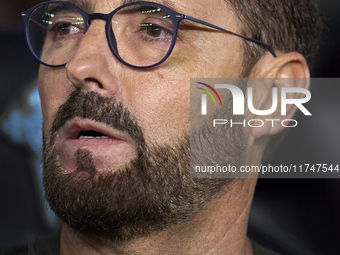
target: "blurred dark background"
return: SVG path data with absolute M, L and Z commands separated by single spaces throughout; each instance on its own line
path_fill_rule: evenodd
M 58 229 L 58 223 L 44 203 L 42 197 L 40 156 L 41 152 L 41 126 L 42 122 L 36 83 L 37 74 L 39 66 L 30 54 L 24 38 L 23 24 L 18 13 L 41 1 L 2 0 L 0 6 L 0 150 L 0 248 L 25 243 Z M 259 179 L 249 222 L 249 235 L 265 246 L 286 254 L 311 255 L 340 254 L 338 242 L 340 235 L 340 202 L 340 179 Z M 298 128 L 291 129 L 289 135 L 278 148 L 268 162 L 274 165 L 289 163 L 340 164 L 339 156 L 340 140 L 339 130 L 340 122 L 340 83 L 338 87 L 324 87 L 312 88 L 312 93 L 317 99 L 308 109 L 312 112 L 321 112 L 322 119 L 316 124 L 317 120 L 300 118 Z M 312 72 L 312 77 L 339 77 L 340 63 L 340 0 L 319 0 L 327 28 L 323 36 L 324 40 Z
M 250 216 L 248 234 L 260 243 L 283 254 L 296 255 L 311 255 L 340 254 L 340 248 L 338 244 L 340 233 L 340 179 L 259 179 Z M 299 127 L 291 129 L 284 141 L 280 144 L 266 164 L 277 165 L 298 164 L 340 164 L 340 136 L 339 132 L 340 120 L 340 82 L 338 86 L 326 86 L 311 87 L 312 99 L 307 108 L 313 113 L 313 117 L 307 118 L 297 114 L 296 118 L 299 122 Z M 323 41 L 311 73 L 313 77 L 336 78 L 340 77 L 340 0 L 320 0 L 319 2 L 326 26 L 323 36 Z

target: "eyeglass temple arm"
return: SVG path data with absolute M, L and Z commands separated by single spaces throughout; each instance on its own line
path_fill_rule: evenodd
M 184 15 L 184 18 L 192 21 L 198 23 L 214 28 L 228 33 L 242 38 L 246 40 L 251 41 L 255 43 L 259 44 L 265 48 L 276 58 L 277 56 L 273 49 L 268 45 L 258 40 L 248 37 L 235 33 L 217 26 L 199 19 L 186 15 Z

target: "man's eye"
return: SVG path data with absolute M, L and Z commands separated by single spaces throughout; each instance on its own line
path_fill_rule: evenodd
M 172 33 L 168 30 L 159 26 L 152 24 L 142 24 L 142 26 L 146 27 L 146 32 L 149 36 L 157 38 L 162 38 L 171 37 L 172 35 Z
M 58 36 L 66 36 L 74 34 L 79 33 L 80 29 L 77 27 L 69 23 L 58 23 L 56 27 L 56 32 Z

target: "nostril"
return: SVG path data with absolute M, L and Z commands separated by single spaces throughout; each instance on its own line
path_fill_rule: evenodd
M 86 78 L 85 81 L 89 83 L 94 83 L 98 84 L 99 88 L 103 89 L 104 88 L 102 84 L 97 80 L 93 78 Z

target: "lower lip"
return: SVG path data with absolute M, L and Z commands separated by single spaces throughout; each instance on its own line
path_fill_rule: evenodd
M 86 138 L 84 139 L 68 139 L 65 141 L 65 145 L 67 146 L 84 147 L 89 147 L 93 148 L 102 147 L 117 146 L 123 143 L 125 143 L 125 141 L 119 139 L 107 138 Z

